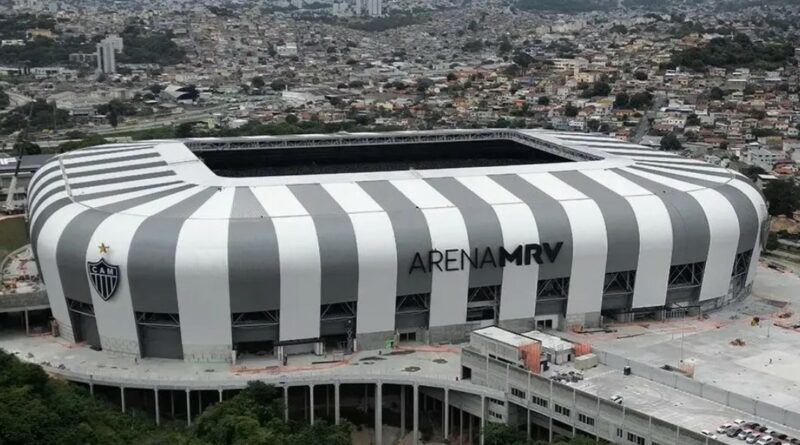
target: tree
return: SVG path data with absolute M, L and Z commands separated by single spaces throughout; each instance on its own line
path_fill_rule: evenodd
M 648 74 L 643 71 L 635 71 L 634 73 L 634 77 L 635 79 L 640 81 L 644 81 L 648 80 Z
M 331 425 L 323 421 L 311 426 L 303 422 L 283 422 L 282 392 L 261 382 L 252 382 L 238 394 L 209 408 L 195 420 L 191 428 L 179 429 L 167 425 L 157 426 L 147 416 L 124 414 L 107 402 L 91 396 L 87 390 L 74 387 L 60 380 L 52 379 L 37 365 L 23 363 L 13 355 L 0 350 L 0 406 L 14 408 L 4 410 L 0 416 L 0 443 L 11 445 L 44 444 L 106 444 L 111 445 L 136 444 L 207 445 L 274 444 L 297 445 L 350 445 L 352 426 L 346 422 L 340 425 Z
M 513 48 L 508 36 L 504 34 L 501 39 L 498 50 L 500 54 L 506 54 L 510 52 Z
M 652 105 L 653 97 L 651 93 L 645 91 L 643 92 L 638 92 L 632 95 L 629 102 L 628 106 L 635 109 L 640 110 L 647 109 Z
M 683 149 L 681 142 L 678 139 L 675 133 L 672 132 L 662 137 L 660 144 L 660 149 L 667 151 L 679 151 Z
M 452 72 L 448 72 L 447 77 L 446 77 L 448 82 L 452 82 L 458 79 L 457 75 L 454 72 L 450 71 Z
M 510 122 L 506 119 L 501 117 L 495 123 L 495 127 L 498 128 L 507 128 L 510 126 Z
M 532 56 L 527 53 L 523 51 L 517 51 L 512 59 L 512 61 L 518 65 L 523 68 L 527 68 L 532 65 L 535 60 Z
M 758 166 L 752 165 L 748 165 L 739 171 L 750 179 L 755 182 L 759 175 L 766 174 L 766 171 L 762 168 Z
M 550 104 L 550 100 L 548 96 L 539 96 L 537 99 L 537 104 L 542 106 L 546 106 Z
M 185 122 L 178 125 L 175 130 L 175 138 L 189 138 L 194 137 L 194 123 L 190 122 Z
M 725 95 L 724 91 L 721 88 L 717 87 L 712 87 L 710 91 L 709 92 L 709 99 L 712 100 L 723 100 Z
M 431 87 L 435 84 L 434 83 L 432 79 L 426 78 L 421 78 L 417 83 L 417 91 L 424 93 L 425 92 Z
M 281 91 L 286 89 L 287 83 L 285 80 L 281 79 L 274 79 L 270 84 L 270 88 L 275 91 Z
M 628 94 L 624 92 L 619 92 L 615 97 L 614 103 L 613 104 L 614 108 L 624 108 L 628 106 L 630 99 L 629 95 Z
M 299 118 L 296 115 L 292 114 L 287 114 L 285 118 L 285 122 L 289 124 L 294 125 L 298 123 L 299 122 Z
M 778 241 L 778 236 L 776 233 L 770 232 L 768 235 L 767 241 L 765 247 L 766 251 L 772 251 L 777 249 L 781 246 L 780 245 Z
M 0 109 L 7 108 L 10 104 L 10 100 L 8 95 L 4 92 L 2 88 L 0 88 Z
M 687 126 L 700 126 L 701 124 L 700 118 L 694 113 L 690 113 L 687 117 L 685 124 Z
M 609 84 L 602 80 L 600 80 L 593 83 L 592 85 L 585 89 L 581 95 L 581 97 L 588 98 L 599 96 L 607 96 L 611 93 L 611 88 Z M 581 88 L 580 84 L 578 88 Z
M 564 114 L 565 116 L 570 117 L 574 117 L 578 115 L 579 111 L 577 107 L 576 107 L 571 103 L 567 103 L 565 107 Z
M 108 114 L 107 116 L 109 124 L 115 129 L 118 125 L 119 121 L 119 117 L 118 113 L 116 109 L 111 109 Z
M 792 179 L 782 179 L 768 182 L 763 191 L 765 197 L 769 205 L 768 210 L 770 215 L 774 216 L 781 215 L 791 216 L 794 211 L 800 209 L 800 186 Z
M 590 131 L 595 132 L 599 131 L 600 125 L 600 121 L 597 119 L 591 119 L 587 121 L 587 127 Z
M 255 88 L 260 90 L 260 89 L 264 88 L 266 84 L 262 76 L 255 76 L 251 81 L 251 85 Z
M 14 152 L 23 155 L 36 155 L 42 153 L 40 146 L 32 142 L 25 140 L 18 140 L 13 147 Z

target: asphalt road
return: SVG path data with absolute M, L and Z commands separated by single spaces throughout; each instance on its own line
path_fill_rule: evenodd
M 656 95 L 653 100 L 652 106 L 640 120 L 630 139 L 632 143 L 639 143 L 647 133 L 650 127 L 650 119 L 655 118 L 659 109 L 664 105 L 665 97 L 661 95 Z

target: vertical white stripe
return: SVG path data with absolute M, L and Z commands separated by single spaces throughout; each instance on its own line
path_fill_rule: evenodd
M 136 231 L 148 216 L 155 214 L 197 193 L 198 188 L 191 188 L 146 203 L 127 210 L 123 213 L 114 213 L 100 223 L 92 235 L 87 248 L 87 258 L 94 261 L 100 258 L 98 247 L 102 242 L 111 248 L 105 256 L 107 261 L 120 267 L 120 277 L 114 297 L 105 302 L 93 289 L 91 295 L 96 317 L 98 330 L 104 350 L 140 355 L 140 348 L 128 276 L 127 261 L 131 242 Z
M 709 224 L 710 239 L 709 250 L 706 262 L 701 290 L 700 301 L 726 296 L 729 288 L 738 243 L 739 231 L 738 219 L 734 209 L 727 199 L 717 191 L 709 189 L 705 189 L 690 193 L 698 202 L 704 210 Z
M 573 240 L 573 260 L 570 277 L 568 301 L 566 315 L 579 314 L 600 313 L 602 305 L 602 298 L 608 247 L 606 228 L 602 213 L 596 203 L 590 200 L 573 200 L 562 202 L 570 223 Z
M 391 182 L 397 189 L 422 210 L 431 234 L 432 249 L 444 252 L 449 249 L 456 249 L 460 258 L 460 249 L 469 250 L 469 243 L 467 231 L 462 215 L 447 199 L 426 182 L 421 180 L 397 180 Z M 433 267 L 430 313 L 429 323 L 430 327 L 464 324 L 466 320 L 469 279 L 469 268 L 447 271 L 442 260 L 440 267 Z
M 228 238 L 229 220 L 235 188 L 229 187 L 216 192 L 185 221 L 178 236 L 175 257 L 175 272 L 177 299 L 181 323 L 180 327 L 185 359 L 192 361 L 214 361 L 225 360 L 229 357 L 232 340 L 229 285 L 228 280 Z
M 671 261 L 673 233 L 669 214 L 661 199 L 626 178 L 607 170 L 589 170 L 582 173 L 608 188 L 613 192 L 624 197 L 631 206 L 637 223 L 639 235 L 639 248 L 632 308 L 663 306 L 666 302 L 667 285 Z
M 627 198 L 633 210 L 638 227 L 639 235 L 639 247 L 637 267 L 633 298 L 633 308 L 660 306 L 665 304 L 673 244 L 672 226 L 669 214 L 660 198 L 652 195 Z
M 357 324 L 357 333 L 368 333 L 393 331 L 395 320 L 397 269 L 397 257 L 394 233 L 389 217 L 373 199 L 355 183 L 332 183 L 322 185 L 349 216 L 354 229 L 357 244 L 359 267 Z
M 510 252 L 519 246 L 530 243 L 538 243 L 539 237 L 535 219 L 529 206 L 523 203 L 520 199 L 492 180 L 487 177 L 465 177 L 457 179 L 478 196 L 492 206 L 498 219 L 502 233 L 504 247 Z M 536 295 L 538 279 L 538 264 L 532 260 L 530 265 L 509 263 L 504 267 L 503 272 L 500 303 L 499 320 L 509 320 L 534 317 L 535 313 Z
M 280 318 L 279 339 L 283 341 L 318 338 L 320 334 L 321 280 L 321 266 L 320 253 L 316 228 L 312 219 L 297 198 L 284 186 L 253 187 L 252 191 L 261 205 L 273 220 L 278 244 L 280 263 Z

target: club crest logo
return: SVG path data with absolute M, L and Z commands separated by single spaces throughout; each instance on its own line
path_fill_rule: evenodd
M 108 301 L 114 294 L 118 286 L 120 275 L 120 270 L 119 266 L 113 265 L 107 262 L 105 258 L 101 258 L 98 262 L 87 262 L 87 271 L 91 282 L 94 288 L 104 301 Z M 107 253 L 108 247 L 103 244 L 100 249 L 101 253 Z

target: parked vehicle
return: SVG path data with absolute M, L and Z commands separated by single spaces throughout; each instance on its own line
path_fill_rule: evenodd
M 738 427 L 734 426 L 733 426 L 727 430 L 726 433 L 727 436 L 733 438 L 738 436 L 742 431 L 742 429 Z
M 610 400 L 615 403 L 621 405 L 623 402 L 623 397 L 620 395 L 618 394 L 614 394 L 616 395 L 611 396 Z
M 746 428 L 742 430 L 737 437 L 738 439 L 742 440 L 746 440 L 749 435 L 754 431 L 750 430 L 752 429 Z
M 720 433 L 724 433 L 733 425 L 729 423 L 726 423 L 721 425 L 717 428 L 716 432 L 722 434 Z
M 771 443 L 773 438 L 770 435 L 766 434 L 764 435 L 763 435 L 757 440 L 756 444 L 759 445 L 767 445 Z
M 717 436 L 709 431 L 707 430 L 702 430 L 701 433 L 702 434 L 712 439 L 717 439 Z
M 758 441 L 761 436 L 761 433 L 755 432 L 749 435 L 746 440 L 746 443 L 750 444 L 754 444 Z

